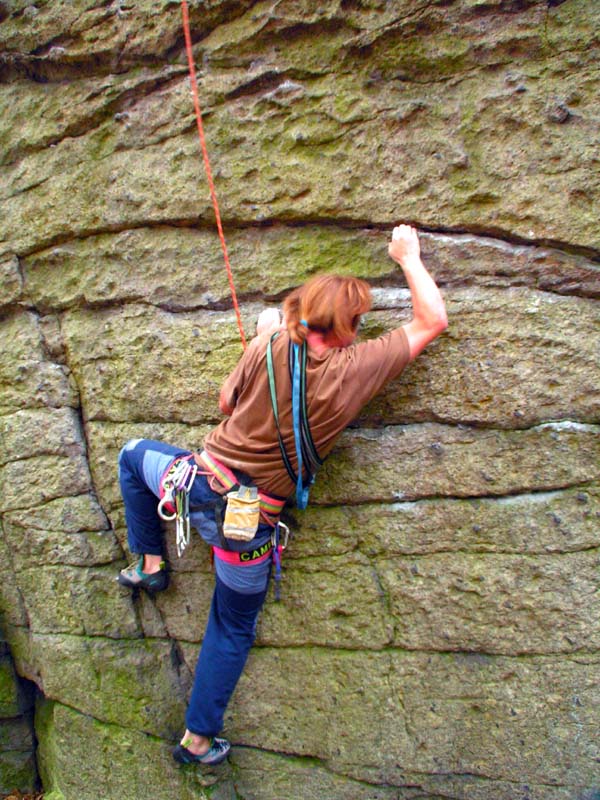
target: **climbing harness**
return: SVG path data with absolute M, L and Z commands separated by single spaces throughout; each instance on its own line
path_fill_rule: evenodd
M 198 471 L 198 465 L 190 463 L 194 456 L 187 456 L 174 459 L 161 481 L 161 490 L 162 496 L 158 505 L 158 514 L 160 518 L 166 521 L 176 520 L 176 544 L 178 557 L 181 557 L 190 540 L 191 531 L 189 514 L 190 510 L 189 494 Z
M 288 544 L 291 533 L 287 525 L 279 520 L 279 516 L 285 505 L 285 499 L 272 497 L 257 490 L 259 502 L 260 517 L 273 528 L 270 540 L 248 551 L 233 551 L 229 549 L 225 536 L 221 537 L 221 547 L 213 546 L 213 555 L 226 563 L 242 566 L 256 565 L 272 557 L 275 569 L 274 573 L 275 587 L 275 599 L 280 600 L 280 584 L 282 577 L 282 555 Z M 256 489 L 256 487 L 241 487 L 237 477 L 230 469 L 205 450 L 195 455 L 196 462 L 206 469 L 205 474 L 212 474 L 223 488 L 227 489 L 229 495 L 233 490 L 248 489 Z M 219 530 L 219 515 L 220 507 L 214 510 Z M 196 510 L 196 506 L 192 506 L 192 510 Z
M 245 552 L 232 551 L 216 546 L 213 547 L 213 553 L 222 561 L 237 566 L 247 566 L 259 564 L 270 558 L 273 551 L 273 547 L 272 543 L 269 539 L 268 541 L 259 546 Z
M 240 486 L 240 482 L 234 472 L 205 450 L 203 450 L 195 456 L 197 462 L 216 478 L 217 482 L 229 492 L 235 490 Z M 277 498 L 266 494 L 258 490 L 260 514 L 263 520 L 273 528 L 285 504 L 285 498 Z
M 298 468 L 297 474 L 293 469 L 280 431 L 275 375 L 273 365 L 272 344 L 280 333 L 276 331 L 270 339 L 267 348 L 266 359 L 272 408 L 276 425 L 279 445 L 283 461 L 290 478 L 296 486 L 296 504 L 299 509 L 305 509 L 308 504 L 310 486 L 314 482 L 317 470 L 323 463 L 316 450 L 309 426 L 306 396 L 306 372 L 307 350 L 306 341 L 301 346 L 290 342 L 289 357 L 292 385 L 292 407 L 294 438 Z M 307 481 L 303 481 L 303 468 L 307 471 Z
M 182 13 L 184 34 L 188 64 L 191 89 L 199 139 L 202 152 L 205 170 L 215 215 L 216 223 L 228 277 L 229 285 L 243 348 L 246 349 L 247 345 L 242 322 L 226 243 L 222 226 L 220 212 L 213 180 L 207 147 L 204 134 L 196 73 L 194 62 L 189 19 L 188 5 L 186 0 L 181 0 Z
M 288 544 L 290 535 L 289 526 L 279 521 L 275 525 L 270 540 L 250 551 L 238 552 L 214 546 L 213 553 L 222 561 L 237 566 L 248 566 L 262 563 L 272 556 L 275 569 L 274 573 L 275 589 L 275 600 L 279 602 L 281 594 L 280 587 L 282 576 L 282 555 Z

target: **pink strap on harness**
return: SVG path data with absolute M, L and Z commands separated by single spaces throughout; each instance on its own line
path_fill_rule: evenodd
M 262 563 L 270 558 L 273 547 L 271 543 L 269 542 L 252 551 L 242 552 L 228 551 L 213 545 L 213 552 L 216 557 L 225 562 L 237 566 L 248 566 Z

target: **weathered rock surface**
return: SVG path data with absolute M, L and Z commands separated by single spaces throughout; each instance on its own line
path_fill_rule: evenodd
M 228 713 L 226 731 L 235 745 L 229 764 L 208 772 L 175 769 L 169 751 L 179 734 L 213 587 L 208 550 L 200 538 L 177 560 L 171 528 L 165 535 L 174 578 L 167 593 L 133 598 L 113 581 L 129 556 L 115 465 L 127 439 L 148 436 L 195 448 L 218 418 L 218 389 L 242 352 L 197 143 L 178 2 L 0 2 L 0 486 L 0 603 L 8 648 L 0 653 L 0 791 L 35 789 L 29 680 L 38 686 L 35 720 L 39 771 L 48 800 L 120 800 L 205 797 L 217 800 L 442 800 L 596 800 L 600 791 L 599 692 L 600 614 L 600 272 L 598 136 L 600 6 L 595 0 L 369 1 L 194 2 L 189 5 L 207 139 L 246 333 L 264 304 L 279 304 L 287 291 L 321 269 L 363 276 L 373 285 L 374 305 L 361 331 L 373 337 L 411 318 L 407 283 L 386 253 L 390 226 L 400 220 L 418 225 L 424 259 L 445 293 L 450 328 L 364 411 L 339 442 L 313 489 L 309 511 L 288 513 L 296 533 L 285 557 L 282 602 L 269 600 L 259 624 L 256 646 Z
M 377 784 L 403 786 L 406 777 L 420 773 L 426 783 L 440 773 L 464 773 L 493 781 L 512 781 L 537 784 L 593 784 L 597 771 L 598 746 L 591 740 L 581 744 L 577 769 L 563 753 L 575 731 L 593 730 L 598 709 L 591 698 L 595 693 L 597 657 L 558 660 L 554 658 L 493 658 L 480 654 L 430 654 L 391 650 L 381 653 L 324 650 L 316 647 L 311 651 L 256 652 L 238 695 L 246 695 L 234 706 L 231 725 L 243 742 L 271 751 L 316 757 L 333 772 Z M 306 704 L 306 687 L 292 677 L 302 675 L 309 663 L 311 671 L 311 696 L 316 712 Z M 263 704 L 250 703 L 248 692 L 251 685 L 269 697 Z M 483 753 L 501 749 L 504 755 L 503 763 L 491 763 Z M 363 742 L 369 741 L 370 756 L 355 757 Z M 378 721 L 376 731 L 371 723 L 375 715 Z M 298 733 L 303 744 L 298 748 Z

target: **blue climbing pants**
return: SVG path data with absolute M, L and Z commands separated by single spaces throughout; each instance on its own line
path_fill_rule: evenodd
M 206 629 L 197 664 L 193 688 L 186 716 L 186 726 L 192 733 L 209 737 L 217 735 L 222 729 L 225 710 L 242 672 L 255 636 L 257 618 L 266 597 L 271 566 L 270 559 L 257 564 L 238 565 L 226 562 L 215 556 L 216 581 Z M 163 554 L 162 525 L 157 510 L 161 479 L 175 458 L 189 455 L 189 451 L 156 441 L 139 439 L 128 442 L 121 451 L 119 458 L 119 478 L 125 510 L 129 547 L 132 553 L 159 555 Z M 220 547 L 221 543 L 213 509 L 190 513 L 191 524 L 209 544 Z M 205 475 L 197 475 L 189 495 L 191 507 L 212 502 L 220 497 L 211 488 Z M 230 549 L 242 551 L 258 548 L 270 540 L 272 528 L 262 522 L 252 542 L 230 542 Z

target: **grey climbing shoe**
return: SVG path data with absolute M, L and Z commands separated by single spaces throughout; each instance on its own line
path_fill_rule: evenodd
M 121 571 L 116 579 L 121 585 L 131 589 L 142 589 L 152 593 L 163 591 L 168 587 L 169 581 L 169 576 L 166 570 L 165 562 L 161 562 L 161 569 L 155 573 L 144 573 L 142 570 L 143 560 L 143 556 Z
M 229 741 L 223 738 L 214 737 L 211 741 L 211 745 L 207 752 L 201 755 L 194 754 L 182 744 L 177 745 L 172 752 L 173 757 L 179 764 L 194 764 L 215 765 L 221 763 L 229 754 L 231 747 Z

